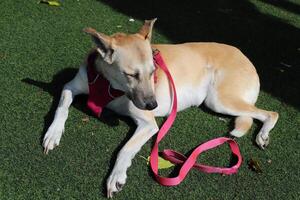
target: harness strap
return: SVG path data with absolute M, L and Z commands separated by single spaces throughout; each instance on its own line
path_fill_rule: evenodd
M 104 107 L 109 103 L 116 98 L 121 96 L 124 95 L 124 92 L 116 89 L 112 88 L 108 80 L 103 77 L 96 69 L 95 63 L 97 58 L 99 54 L 96 50 L 92 50 L 87 59 L 87 73 L 89 90 L 89 94 L 87 104 L 88 108 L 90 108 L 93 113 L 98 117 L 100 117 Z
M 237 172 L 242 162 L 242 157 L 237 143 L 232 139 L 224 137 L 220 137 L 206 142 L 202 144 L 195 148 L 191 154 L 187 157 L 179 153 L 169 149 L 162 152 L 162 156 L 167 160 L 175 164 L 180 164 L 182 165 L 180 170 L 178 176 L 169 178 L 170 177 L 162 177 L 158 175 L 158 147 L 159 143 L 167 133 L 174 121 L 176 117 L 177 109 L 177 97 L 175 85 L 171 75 L 159 51 L 157 49 L 154 53 L 154 57 L 155 65 L 161 68 L 164 72 L 168 78 L 170 83 L 171 89 L 173 93 L 173 103 L 171 112 L 169 116 L 162 126 L 157 135 L 150 157 L 150 165 L 153 172 L 157 181 L 162 185 L 167 186 L 173 186 L 177 185 L 182 182 L 185 177 L 191 168 L 195 168 L 201 171 L 208 173 L 220 173 L 229 175 Z M 238 159 L 236 164 L 229 168 L 215 167 L 196 163 L 198 155 L 208 150 L 224 144 L 224 143 L 228 143 L 233 154 Z

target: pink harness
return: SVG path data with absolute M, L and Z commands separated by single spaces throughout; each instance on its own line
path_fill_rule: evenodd
M 162 177 L 158 175 L 158 147 L 159 143 L 166 134 L 172 125 L 176 117 L 177 109 L 177 98 L 175 86 L 173 79 L 164 62 L 159 51 L 155 50 L 153 56 L 156 67 L 160 67 L 168 77 L 173 94 L 173 103 L 171 112 L 169 116 L 162 126 L 157 135 L 157 137 L 150 156 L 150 165 L 156 179 L 161 185 L 168 186 L 174 186 L 182 182 L 185 177 L 191 168 L 195 168 L 206 173 L 220 173 L 229 175 L 237 172 L 242 162 L 242 157 L 237 143 L 232 139 L 224 137 L 220 137 L 206 142 L 200 145 L 187 157 L 179 153 L 169 149 L 163 151 L 161 156 L 173 163 L 182 165 L 179 171 L 178 177 Z M 125 94 L 121 91 L 117 90 L 111 90 L 109 82 L 98 74 L 95 69 L 94 62 L 98 52 L 93 52 L 88 59 L 88 69 L 89 91 L 90 93 L 88 101 L 88 106 L 98 117 L 101 113 L 103 107 L 116 97 L 123 95 Z M 196 163 L 198 156 L 203 152 L 221 145 L 228 142 L 233 155 L 237 157 L 237 163 L 229 168 L 215 167 Z
M 87 72 L 89 87 L 89 95 L 87 103 L 87 105 L 97 117 L 100 117 L 104 107 L 115 98 L 124 95 L 124 92 L 122 91 L 111 88 L 108 80 L 104 78 L 101 74 L 96 71 L 95 61 L 98 55 L 98 51 L 94 51 L 89 54 L 89 55 L 87 59 Z

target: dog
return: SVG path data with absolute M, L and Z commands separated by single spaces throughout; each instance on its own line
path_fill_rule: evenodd
M 198 106 L 203 103 L 212 110 L 218 113 L 235 116 L 235 128 L 229 133 L 235 137 L 242 137 L 250 128 L 255 118 L 264 123 L 256 138 L 257 145 L 263 149 L 269 144 L 269 133 L 276 123 L 279 116 L 277 112 L 267 111 L 255 107 L 260 88 L 260 81 L 255 68 L 249 59 L 238 49 L 232 46 L 218 43 L 203 43 L 199 42 L 178 44 L 151 44 L 152 29 L 156 19 L 145 21 L 139 32 L 132 34 L 116 33 L 110 37 L 91 28 L 84 29 L 84 31 L 91 36 L 96 45 L 97 58 L 95 62 L 96 70 L 109 81 L 111 87 L 125 93 L 113 100 L 105 106 L 119 114 L 131 117 L 137 125 L 135 132 L 119 152 L 113 169 L 107 181 L 107 197 L 111 198 L 115 193 L 120 191 L 125 183 L 127 177 L 126 173 L 131 164 L 132 159 L 141 148 L 159 129 L 155 120 L 155 116 L 166 116 L 170 113 L 172 106 L 172 95 L 168 79 L 161 69 L 156 69 L 153 60 L 153 49 L 159 50 L 174 80 L 177 92 L 178 102 L 178 111 L 193 106 Z M 59 104 L 52 123 L 45 134 L 43 141 L 44 152 L 47 153 L 59 144 L 68 115 L 68 110 L 75 96 L 79 94 L 89 94 L 89 84 L 87 74 L 87 61 L 80 68 L 74 79 L 67 83 L 63 88 Z M 157 80 L 154 84 L 154 75 Z

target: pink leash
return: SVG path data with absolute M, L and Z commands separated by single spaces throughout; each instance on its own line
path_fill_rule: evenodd
M 167 160 L 175 164 L 182 164 L 181 168 L 179 172 L 178 176 L 170 178 L 166 177 L 162 177 L 158 175 L 158 147 L 159 143 L 166 134 L 172 125 L 176 117 L 177 109 L 177 98 L 175 86 L 174 82 L 170 73 L 159 51 L 155 49 L 154 54 L 154 60 L 156 65 L 162 69 L 167 76 L 170 82 L 171 88 L 173 92 L 173 104 L 171 112 L 169 116 L 162 126 L 157 135 L 157 137 L 150 156 L 150 165 L 153 172 L 155 176 L 157 181 L 162 185 L 167 186 L 173 186 L 177 185 L 182 182 L 185 177 L 191 168 L 196 168 L 201 171 L 208 173 L 220 173 L 229 175 L 230 174 L 237 173 L 242 161 L 242 157 L 240 151 L 236 142 L 232 139 L 224 137 L 213 139 L 200 145 L 195 149 L 193 151 L 188 158 L 181 154 L 172 150 L 164 150 L 161 155 Z M 198 156 L 203 152 L 221 145 L 226 142 L 228 143 L 232 152 L 238 159 L 237 163 L 233 166 L 229 168 L 216 167 L 204 165 L 196 163 Z

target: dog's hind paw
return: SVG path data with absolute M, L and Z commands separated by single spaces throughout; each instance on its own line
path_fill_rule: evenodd
M 256 142 L 258 146 L 262 149 L 263 149 L 268 146 L 269 142 L 269 138 L 268 134 L 262 134 L 260 131 L 256 137 Z
M 112 198 L 114 194 L 122 190 L 122 188 L 124 185 L 126 181 L 126 176 L 127 178 L 126 172 L 116 171 L 116 173 L 113 169 L 113 171 L 109 177 L 107 181 L 107 198 Z
M 47 131 L 44 137 L 43 141 L 44 153 L 47 154 L 48 154 L 49 150 L 53 150 L 57 145 L 58 147 L 64 129 L 63 127 L 57 126 L 52 124 Z

